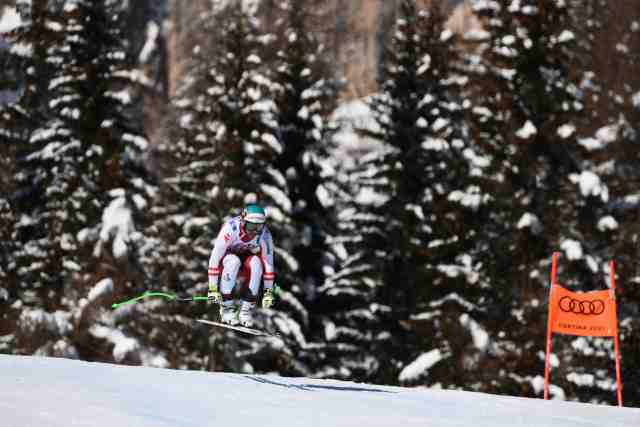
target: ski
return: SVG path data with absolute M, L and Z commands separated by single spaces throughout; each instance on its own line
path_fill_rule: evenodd
M 257 329 L 237 325 L 232 325 L 224 323 L 206 320 L 204 319 L 196 319 L 196 321 L 205 324 L 224 328 L 246 333 L 257 336 L 278 337 L 280 334 L 274 334 Z

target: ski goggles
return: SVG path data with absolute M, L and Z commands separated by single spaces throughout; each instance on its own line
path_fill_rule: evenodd
M 245 222 L 244 227 L 246 232 L 252 233 L 256 233 L 260 231 L 264 227 L 264 223 L 257 223 Z

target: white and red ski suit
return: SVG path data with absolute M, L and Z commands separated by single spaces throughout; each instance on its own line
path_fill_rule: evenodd
M 218 235 L 211 253 L 208 271 L 209 287 L 217 285 L 220 278 L 219 290 L 224 300 L 232 299 L 234 288 L 237 282 L 241 298 L 248 301 L 255 301 L 258 295 L 261 279 L 264 283 L 264 289 L 269 289 L 273 287 L 275 275 L 274 271 L 273 254 L 274 249 L 272 237 L 266 225 L 252 238 L 244 231 L 240 215 L 225 222 Z

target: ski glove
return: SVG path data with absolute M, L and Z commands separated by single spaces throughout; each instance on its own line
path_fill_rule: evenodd
M 222 301 L 222 296 L 218 289 L 218 285 L 212 284 L 214 285 L 209 285 L 208 295 L 208 299 L 213 302 L 219 305 Z
M 265 308 L 269 308 L 272 306 L 274 301 L 273 296 L 273 290 L 272 288 L 268 288 L 264 290 L 262 301 L 262 307 Z

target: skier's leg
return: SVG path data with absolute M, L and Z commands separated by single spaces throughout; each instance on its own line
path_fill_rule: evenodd
M 240 323 L 246 326 L 252 326 L 253 322 L 253 316 L 263 271 L 262 263 L 259 257 L 253 255 L 246 258 L 243 263 L 243 269 L 245 273 L 249 278 L 248 283 L 244 286 L 242 294 L 243 303 L 240 310 L 239 319 Z
M 244 265 L 248 272 L 249 281 L 247 286 L 249 291 L 251 295 L 250 299 L 257 300 L 258 293 L 261 282 L 263 271 L 263 267 L 262 262 L 259 257 L 254 255 L 249 257 L 244 261 Z
M 242 263 L 239 257 L 234 254 L 226 254 L 222 261 L 222 273 L 220 281 L 220 293 L 221 291 L 223 301 L 220 308 L 221 321 L 224 323 L 236 324 L 238 323 L 236 307 L 233 298 L 233 292 L 240 267 Z

